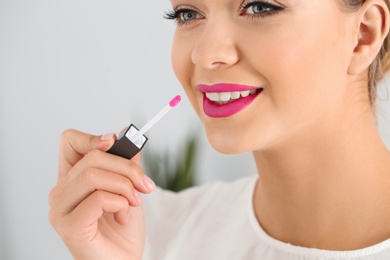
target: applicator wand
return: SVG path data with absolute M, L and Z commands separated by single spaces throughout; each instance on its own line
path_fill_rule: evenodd
M 145 125 L 139 130 L 132 124 L 126 129 L 119 134 L 117 140 L 111 148 L 106 152 L 120 156 L 124 158 L 130 159 L 140 152 L 144 146 L 148 139 L 144 134 L 165 115 L 174 107 L 181 101 L 181 96 L 177 95 L 157 114 Z

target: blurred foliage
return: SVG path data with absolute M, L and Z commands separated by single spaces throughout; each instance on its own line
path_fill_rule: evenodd
M 151 149 L 144 149 L 143 156 L 143 162 L 145 171 L 154 182 L 161 188 L 177 192 L 195 185 L 195 167 L 198 148 L 198 138 L 196 134 L 192 134 L 183 142 L 183 146 L 173 151 L 157 152 Z

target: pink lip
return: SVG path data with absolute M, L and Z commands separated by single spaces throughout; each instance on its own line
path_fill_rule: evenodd
M 228 84 L 222 83 L 220 84 L 210 85 L 200 84 L 196 86 L 199 90 L 200 91 L 204 93 L 206 92 L 208 93 L 225 92 L 244 91 L 249 90 L 258 89 L 258 88 L 251 86 L 235 84 Z
M 242 91 L 257 89 L 259 88 L 249 86 L 232 84 L 222 84 L 210 85 L 212 86 L 202 84 L 201 85 L 197 85 L 197 87 L 200 91 L 204 93 L 203 98 L 203 108 L 206 115 L 210 117 L 217 118 L 229 117 L 241 111 L 252 103 L 255 99 L 261 92 L 247 96 L 248 97 L 242 98 L 242 97 L 234 101 L 224 104 L 218 104 L 212 101 L 207 98 L 205 93 L 227 92 Z

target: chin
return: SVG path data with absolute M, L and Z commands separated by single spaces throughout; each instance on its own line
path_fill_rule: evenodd
M 242 136 L 225 134 L 220 132 L 214 132 L 208 131 L 206 128 L 206 133 L 208 141 L 212 147 L 213 149 L 222 154 L 228 155 L 241 154 L 253 151 L 252 146 L 253 144 L 246 142 Z

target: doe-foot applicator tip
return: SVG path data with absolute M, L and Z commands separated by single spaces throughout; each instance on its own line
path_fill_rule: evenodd
M 180 104 L 181 98 L 181 97 L 182 96 L 178 95 L 176 96 L 169 102 L 169 106 L 171 107 L 175 107 L 179 102 Z

